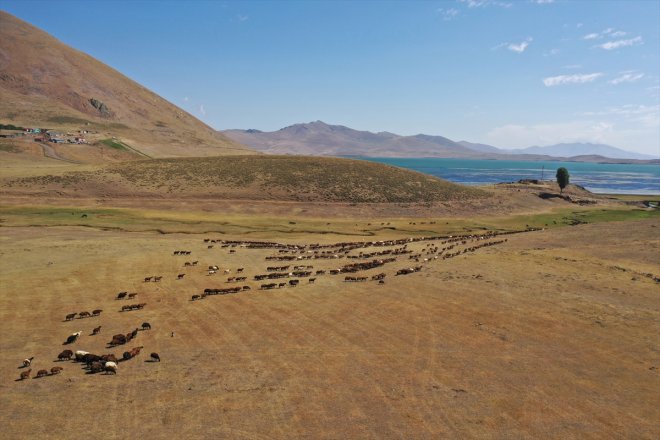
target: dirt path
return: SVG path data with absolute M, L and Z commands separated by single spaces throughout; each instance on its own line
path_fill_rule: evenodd
M 58 154 L 51 146 L 46 143 L 42 142 L 38 144 L 42 147 L 44 156 L 53 159 L 70 163 L 78 164 L 82 162 L 80 162 L 69 159 L 66 158 Z

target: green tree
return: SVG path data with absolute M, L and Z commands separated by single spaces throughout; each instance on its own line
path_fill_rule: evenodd
M 569 179 L 570 177 L 567 169 L 563 167 L 561 167 L 557 169 L 557 170 L 556 176 L 557 182 L 560 188 L 560 193 L 562 193 L 564 188 L 569 184 Z

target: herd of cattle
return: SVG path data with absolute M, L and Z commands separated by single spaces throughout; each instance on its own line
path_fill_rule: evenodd
M 395 269 L 394 275 L 406 275 L 421 271 L 426 264 L 436 260 L 445 260 L 489 246 L 493 246 L 506 242 L 507 238 L 495 240 L 496 236 L 531 231 L 527 230 L 498 233 L 493 232 L 477 235 L 423 237 L 381 241 L 345 242 L 330 244 L 290 244 L 262 241 L 239 241 L 204 239 L 207 251 L 213 247 L 209 243 L 220 243 L 220 249 L 229 248 L 229 254 L 236 254 L 236 248 L 247 250 L 271 250 L 277 254 L 264 256 L 265 261 L 280 260 L 287 261 L 357 259 L 370 260 L 344 264 L 337 268 L 316 269 L 311 264 L 267 266 L 264 273 L 258 273 L 252 276 L 252 280 L 257 281 L 278 279 L 283 281 L 260 284 L 259 289 L 264 290 L 299 286 L 301 279 L 307 279 L 306 285 L 313 285 L 319 276 L 334 275 L 367 271 L 397 262 L 399 257 L 406 255 L 420 265 Z M 82 350 L 64 350 L 57 357 L 57 361 L 73 361 L 81 364 L 91 373 L 118 374 L 119 363 L 128 361 L 139 355 L 143 347 L 137 346 L 125 351 L 119 356 L 111 353 L 95 354 Z M 201 300 L 209 296 L 234 294 L 252 290 L 251 285 L 245 284 L 241 286 L 225 287 L 209 287 L 191 297 L 191 301 Z M 138 337 L 140 331 L 151 330 L 151 324 L 145 321 L 141 326 L 125 334 L 114 334 L 107 347 L 112 348 L 126 344 Z M 385 284 L 386 272 L 361 276 L 345 275 L 344 282 L 362 282 L 375 281 L 379 284 Z M 103 310 L 99 308 L 89 312 L 85 311 L 65 315 L 65 322 L 86 318 L 99 317 Z M 39 369 L 34 378 L 60 374 L 64 370 L 60 365 L 49 369 Z M 20 381 L 29 378 L 34 357 L 24 359 L 20 368 L 28 368 L 20 373 Z M 147 303 L 136 303 L 120 307 L 120 312 L 142 310 Z M 74 344 L 81 336 L 83 331 L 77 331 L 66 338 L 64 345 Z M 139 294 L 122 291 L 116 295 L 115 300 L 133 299 Z M 247 282 L 249 276 L 228 276 L 225 283 Z M 213 264 L 204 271 L 208 277 L 220 272 L 220 266 Z M 163 275 L 144 277 L 144 282 L 160 282 Z M 197 268 L 199 260 L 187 261 L 182 265 L 186 268 Z M 171 256 L 190 255 L 193 251 L 175 250 Z M 160 354 L 154 352 L 150 355 L 152 362 L 160 362 Z M 421 251 L 413 251 L 412 244 L 423 243 Z M 99 335 L 102 326 L 96 326 L 90 335 Z M 177 273 L 172 279 L 182 280 L 185 274 Z M 245 268 L 239 267 L 232 271 L 238 274 L 244 272 Z M 231 275 L 232 269 L 226 268 L 223 273 Z M 381 249 L 367 251 L 368 247 Z

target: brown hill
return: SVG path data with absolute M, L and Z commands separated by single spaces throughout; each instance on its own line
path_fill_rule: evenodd
M 435 177 L 404 169 L 366 161 L 335 158 L 260 155 L 256 156 L 227 156 L 220 158 L 187 158 L 144 160 L 98 167 L 88 170 L 42 175 L 33 177 L 7 178 L 0 185 L 2 196 L 19 195 L 29 196 L 50 195 L 67 198 L 92 197 L 147 199 L 263 200 L 301 202 L 394 203 L 425 203 L 482 199 L 487 198 L 487 193 L 481 190 L 451 183 Z
M 117 138 L 123 144 L 134 148 L 151 157 L 234 155 L 253 153 L 249 149 L 217 132 L 191 115 L 113 69 L 88 55 L 66 45 L 48 34 L 5 12 L 0 11 L 0 123 L 26 127 L 39 127 L 65 131 L 88 130 L 95 141 Z

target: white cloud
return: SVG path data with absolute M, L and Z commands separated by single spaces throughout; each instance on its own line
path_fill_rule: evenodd
M 543 53 L 543 57 L 544 55 L 545 57 L 558 55 L 560 53 L 560 49 L 555 48 Z
M 200 105 L 199 108 L 199 112 L 204 116 L 206 116 L 206 111 L 204 105 Z
M 186 96 L 182 99 L 184 102 L 188 102 L 189 100 L 190 99 Z
M 609 107 L 603 110 L 591 112 L 582 113 L 581 116 L 615 116 L 618 118 L 624 118 L 626 121 L 640 124 L 643 128 L 655 128 L 660 126 L 660 105 L 650 105 L 652 106 L 642 105 L 628 104 L 616 107 Z
M 607 116 L 581 121 L 555 122 L 527 125 L 509 124 L 495 128 L 487 133 L 485 143 L 510 148 L 522 148 L 534 145 L 548 145 L 560 143 L 585 142 L 606 144 L 629 150 L 659 156 L 660 138 L 658 108 L 654 111 L 646 111 L 635 118 L 623 118 L 617 115 Z
M 570 64 L 572 65 L 566 65 L 562 67 L 565 69 L 577 69 L 583 67 L 579 64 Z
M 611 132 L 613 128 L 612 124 L 602 121 L 586 121 L 584 122 L 566 122 L 531 125 L 527 126 L 511 124 L 498 127 L 488 132 L 487 136 L 489 141 L 496 145 L 507 145 L 513 147 L 525 147 L 533 145 L 549 145 L 559 143 L 582 142 L 593 142 L 597 143 L 606 142 L 608 132 Z
M 585 74 L 562 75 L 551 77 L 544 78 L 543 82 L 546 87 L 550 87 L 559 85 L 570 84 L 579 84 L 583 83 L 592 82 L 604 74 L 597 71 L 597 73 Z
M 457 17 L 460 11 L 454 8 L 446 9 L 440 8 L 436 10 L 442 15 L 443 20 L 448 21 L 449 21 Z
M 237 21 L 243 22 L 249 19 L 249 16 L 245 15 L 238 14 L 236 18 L 239 20 Z
M 607 28 L 600 32 L 585 34 L 582 39 L 589 40 L 599 39 L 607 37 L 610 38 L 614 38 L 621 37 L 627 35 L 627 32 L 622 31 L 618 31 L 613 28 Z
M 596 46 L 603 49 L 608 50 L 612 50 L 617 49 L 622 47 L 631 46 L 644 43 L 641 36 L 639 36 L 634 38 L 625 40 L 620 40 L 610 41 Z
M 577 23 L 576 25 L 576 29 L 577 27 L 578 29 L 582 27 L 583 25 L 583 23 L 579 22 L 581 23 Z
M 517 53 L 521 53 L 524 52 L 529 45 L 532 40 L 531 36 L 530 38 L 528 38 L 524 41 L 520 43 L 516 44 L 517 43 L 508 43 L 507 48 L 509 50 Z
M 508 2 L 504 2 L 493 0 L 459 0 L 459 2 L 466 4 L 470 8 L 477 8 L 491 6 L 496 6 L 505 8 L 509 8 L 513 6 L 513 3 Z
M 627 72 L 623 72 L 622 75 L 609 81 L 608 82 L 613 85 L 615 85 L 626 82 L 634 82 L 644 77 L 644 73 Z
M 531 0 L 532 3 L 535 3 L 540 5 L 545 4 L 550 4 L 554 3 L 555 0 Z

